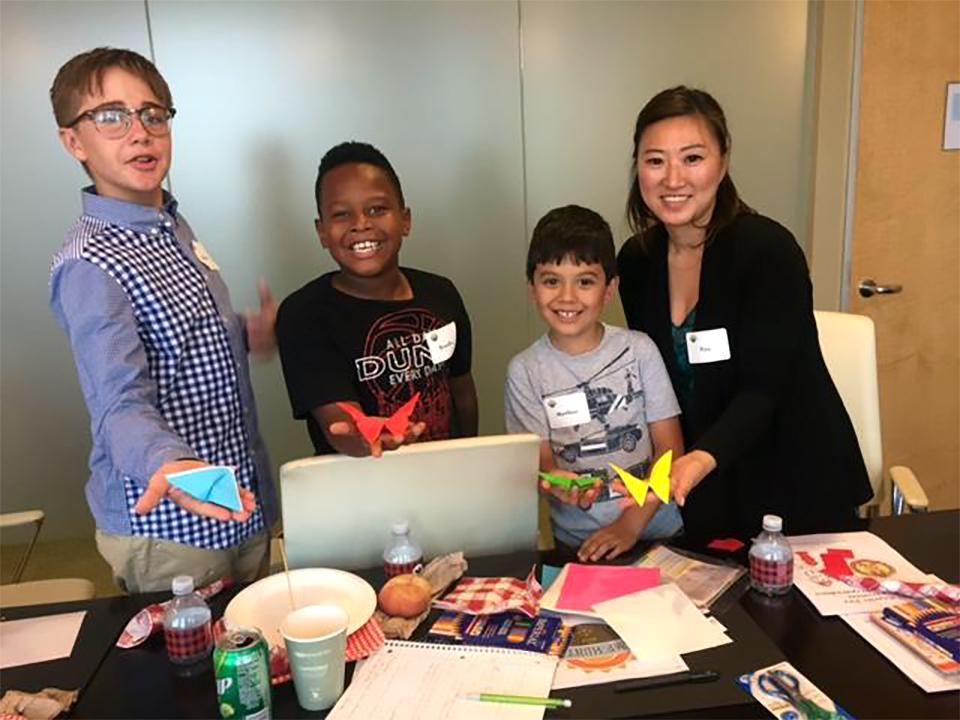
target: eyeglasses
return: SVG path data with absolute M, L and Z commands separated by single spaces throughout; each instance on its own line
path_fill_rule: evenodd
M 161 137 L 168 135 L 171 129 L 170 124 L 176 112 L 175 108 L 148 105 L 138 110 L 121 107 L 114 107 L 98 108 L 82 113 L 64 127 L 71 128 L 83 120 L 88 119 L 92 121 L 98 133 L 109 139 L 120 139 L 126 136 L 132 128 L 135 116 L 139 117 L 140 121 L 147 133 L 154 136 Z

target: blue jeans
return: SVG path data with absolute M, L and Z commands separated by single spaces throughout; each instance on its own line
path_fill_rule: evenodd
M 678 506 L 672 502 L 660 507 L 641 534 L 640 539 L 645 540 L 666 539 L 677 535 L 683 528 L 683 521 Z
M 682 518 L 679 510 L 675 503 L 670 503 L 659 508 L 642 533 L 639 540 L 645 541 L 670 538 L 680 533 L 683 528 Z M 583 543 L 577 536 L 554 522 L 553 527 L 553 533 L 556 539 L 563 544 L 576 549 Z

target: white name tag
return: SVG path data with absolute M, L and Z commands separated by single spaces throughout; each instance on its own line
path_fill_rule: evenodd
M 426 333 L 425 337 L 432 361 L 435 365 L 442 363 L 449 359 L 453 356 L 456 346 L 456 326 L 455 322 L 451 322 L 444 326 Z
M 686 341 L 689 363 L 694 364 L 702 364 L 729 360 L 731 356 L 727 332 L 725 328 L 690 332 L 686 334 Z
M 543 400 L 544 405 L 547 415 L 549 427 L 556 429 L 589 423 L 591 419 L 586 394 L 582 390 L 558 396 L 552 396 Z
M 199 241 L 193 240 L 193 251 L 198 260 L 205 266 L 212 271 L 219 272 L 220 268 L 206 249 Z

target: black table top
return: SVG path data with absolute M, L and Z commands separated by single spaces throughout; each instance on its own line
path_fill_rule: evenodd
M 684 656 L 691 668 L 720 670 L 720 681 L 616 695 L 608 684 L 562 691 L 575 702 L 572 711 L 549 711 L 546 717 L 767 717 L 765 709 L 731 684 L 738 674 L 785 658 L 856 718 L 960 718 L 960 692 L 926 694 L 838 618 L 822 618 L 797 589 L 775 600 L 748 591 L 718 614 L 736 641 L 732 644 Z M 168 593 L 3 611 L 7 619 L 89 608 L 98 639 L 84 641 L 85 628 L 75 650 L 70 672 L 60 661 L 30 666 L 17 673 L 18 689 L 29 690 L 47 686 L 68 687 L 71 679 L 82 682 L 92 675 L 70 716 L 80 718 L 218 717 L 212 667 L 193 677 L 178 676 L 166 657 L 162 637 L 154 636 L 137 649 L 121 650 L 103 644 L 107 634 L 116 637 L 126 620 L 147 603 L 166 599 Z M 960 575 L 960 511 L 867 520 L 861 525 L 885 539 L 920 568 L 955 583 Z M 518 553 L 470 560 L 469 574 L 525 576 L 534 563 L 561 564 L 569 558 L 560 553 Z M 324 713 L 309 713 L 298 708 L 291 682 L 273 690 L 274 717 L 323 717 Z M 211 602 L 216 617 L 221 613 L 234 592 L 226 591 Z M 382 570 L 359 573 L 376 587 L 383 583 Z M 6 670 L 2 679 L 3 689 L 13 687 Z M 418 632 L 425 632 L 429 619 Z

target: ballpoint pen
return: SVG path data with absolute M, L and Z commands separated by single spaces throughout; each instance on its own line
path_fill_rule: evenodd
M 679 684 L 712 682 L 719 678 L 719 673 L 711 670 L 696 672 L 683 672 L 647 678 L 642 678 L 620 682 L 614 685 L 614 692 L 624 692 L 662 687 Z
M 568 708 L 572 707 L 572 700 L 565 698 L 556 698 L 527 696 L 503 694 L 477 693 L 465 695 L 465 699 L 484 702 L 492 702 L 510 704 L 533 705 L 541 706 L 551 708 Z

